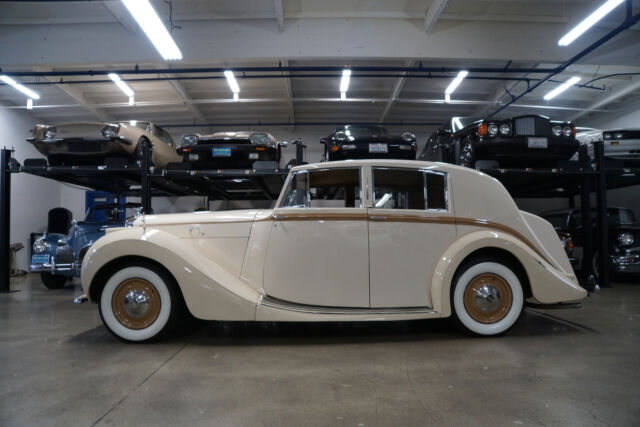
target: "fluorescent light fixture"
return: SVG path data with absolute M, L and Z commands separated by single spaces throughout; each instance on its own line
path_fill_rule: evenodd
M 133 106 L 134 104 L 135 99 L 134 96 L 129 96 L 129 98 L 128 102 L 129 106 Z
M 122 91 L 123 92 L 129 97 L 133 97 L 134 96 L 134 92 L 125 82 L 121 80 L 120 76 L 114 73 L 109 73 L 108 76 Z
M 345 94 L 348 90 L 349 85 L 350 81 L 351 71 L 350 69 L 344 69 L 342 73 L 342 76 L 340 84 L 340 92 Z
M 153 8 L 148 0 L 122 0 L 122 2 L 140 26 L 157 50 L 165 60 L 178 60 L 182 59 L 182 53 Z
M 240 89 L 237 81 L 232 70 L 227 70 L 223 72 L 225 76 L 228 84 L 231 90 L 234 94 L 240 92 Z
M 381 199 L 376 202 L 375 207 L 379 208 L 385 205 L 391 198 L 391 193 L 385 193 L 382 197 Z
M 558 41 L 558 45 L 562 46 L 566 46 L 570 44 L 574 41 L 590 28 L 594 25 L 615 8 L 626 0 L 608 0 L 591 14 L 565 35 Z
M 552 99 L 561 93 L 565 91 L 570 87 L 574 85 L 582 79 L 579 77 L 572 77 L 567 81 L 562 84 L 546 94 L 544 97 L 545 100 L 550 100 Z
M 450 103 L 451 101 L 451 99 L 450 94 L 446 93 L 445 96 L 445 103 Z
M 238 100 L 239 102 L 239 94 L 238 92 L 234 92 L 233 95 L 233 100 L 237 102 Z
M 449 85 L 446 89 L 445 92 L 446 95 L 449 95 L 455 91 L 456 89 L 468 74 L 468 71 L 464 70 L 459 72 L 457 76 Z
M 18 83 L 11 78 L 5 75 L 0 75 L 0 80 L 11 86 L 15 89 L 21 92 L 27 96 L 32 99 L 40 99 L 40 95 L 24 86 Z
M 341 92 L 341 100 L 346 100 L 346 92 Z
M 32 110 L 33 108 L 33 100 L 32 98 L 28 98 L 27 100 L 27 104 L 26 107 L 28 110 Z

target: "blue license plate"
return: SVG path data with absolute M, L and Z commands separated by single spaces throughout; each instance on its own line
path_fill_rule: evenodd
M 46 254 L 34 254 L 36 255 L 32 255 L 31 262 L 33 264 L 42 264 L 49 263 L 50 255 Z
M 223 147 L 215 148 L 215 146 L 212 150 L 212 156 L 217 157 L 231 157 L 231 148 L 229 147 Z

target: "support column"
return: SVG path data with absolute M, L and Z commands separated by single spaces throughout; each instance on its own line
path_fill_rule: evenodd
M 149 176 L 149 172 L 151 161 L 151 153 L 152 147 L 150 142 L 143 139 L 140 143 L 142 146 L 141 173 L 141 202 L 144 214 L 150 214 L 153 212 L 151 202 L 151 181 Z
M 608 228 L 607 209 L 606 167 L 605 163 L 603 141 L 594 142 L 594 156 L 597 162 L 598 170 L 596 186 L 598 235 L 598 249 L 597 247 L 599 283 L 601 287 L 610 287 L 609 280 L 609 267 L 610 265 L 609 258 Z
M 12 150 L 4 148 L 0 150 L 0 292 L 10 292 L 10 221 L 11 173 L 9 163 L 11 158 Z
M 581 209 L 583 242 L 582 243 L 583 249 L 581 266 L 581 270 L 584 276 L 584 280 L 586 283 L 587 290 L 592 291 L 597 283 L 593 269 L 593 227 L 591 219 L 590 196 L 590 187 L 593 174 L 588 173 L 584 173 L 581 192 Z

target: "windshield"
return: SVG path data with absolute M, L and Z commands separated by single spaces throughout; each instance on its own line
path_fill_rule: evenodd
M 359 136 L 382 135 L 386 135 L 387 133 L 386 129 L 382 127 L 378 126 L 345 126 L 336 130 L 345 132 L 348 136 L 361 137 Z
M 134 126 L 144 130 L 148 130 L 150 127 L 150 122 L 146 121 L 140 121 L 133 120 L 125 122 L 121 122 L 118 124 L 123 125 Z
M 475 122 L 482 120 L 481 118 L 475 117 L 452 117 L 451 122 L 452 130 L 455 132 Z

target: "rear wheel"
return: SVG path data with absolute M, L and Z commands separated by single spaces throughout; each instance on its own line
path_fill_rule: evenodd
M 452 285 L 452 316 L 456 326 L 465 332 L 478 335 L 495 335 L 505 332 L 515 324 L 522 314 L 524 306 L 524 295 L 520 279 L 511 267 L 497 259 L 478 259 L 463 265 L 454 277 Z
M 56 275 L 46 272 L 42 272 L 40 275 L 41 280 L 45 287 L 49 289 L 60 289 L 65 285 L 68 280 L 68 276 Z
M 152 264 L 145 264 L 141 263 L 118 270 L 112 274 L 103 288 L 99 303 L 99 309 L 103 322 L 109 331 L 121 339 L 128 341 L 145 341 L 158 338 L 170 331 L 182 314 L 184 303 L 180 294 L 174 278 L 161 268 Z

